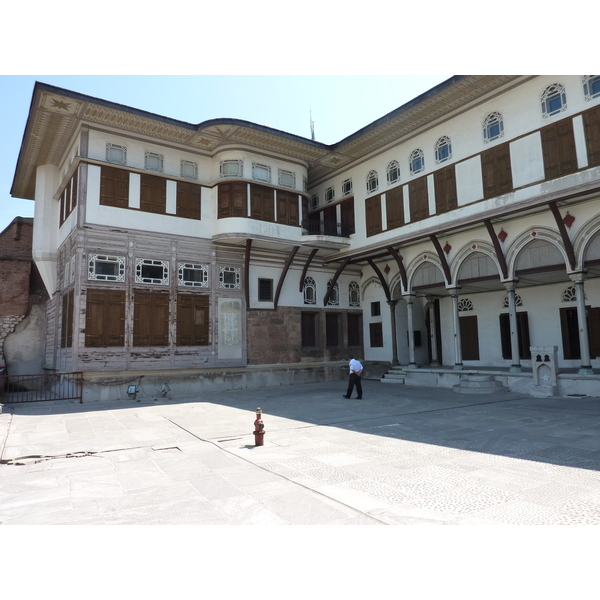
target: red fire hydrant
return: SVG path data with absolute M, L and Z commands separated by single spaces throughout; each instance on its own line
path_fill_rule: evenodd
M 263 444 L 265 431 L 264 430 L 264 425 L 262 419 L 262 412 L 261 408 L 256 408 L 256 419 L 254 422 L 254 426 L 255 446 L 262 446 Z

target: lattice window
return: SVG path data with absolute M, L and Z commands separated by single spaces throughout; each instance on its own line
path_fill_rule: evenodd
M 162 285 L 169 285 L 169 264 L 167 261 L 147 259 L 136 259 L 136 268 L 135 283 L 142 283 Z
M 342 182 L 342 196 L 346 196 L 352 194 L 353 190 L 353 185 L 352 180 L 353 179 L 349 178 Z
M 325 203 L 327 204 L 333 202 L 335 198 L 335 194 L 334 189 L 333 187 L 330 187 L 325 190 Z
M 563 291 L 562 298 L 561 302 L 575 302 L 576 300 L 576 290 L 575 286 L 570 286 Z
M 472 301 L 468 299 L 464 298 L 460 299 L 459 298 L 458 307 L 458 311 L 461 312 L 471 311 L 474 309 Z
M 190 161 L 184 160 L 180 160 L 180 173 L 181 177 L 189 179 L 198 180 L 198 163 Z
M 308 180 L 306 176 L 303 176 L 303 188 L 302 188 L 304 192 L 307 192 L 308 188 Z
M 283 187 L 294 189 L 296 185 L 296 177 L 295 173 L 286 170 L 278 169 L 278 184 Z
M 152 152 L 146 151 L 145 154 L 145 169 L 156 172 L 163 172 L 164 156 L 160 154 Z
M 233 267 L 220 267 L 220 274 L 219 287 L 227 289 L 238 289 L 241 287 L 240 282 L 240 272 L 239 268 Z
M 583 83 L 584 93 L 584 97 L 586 101 L 590 101 L 591 99 L 596 98 L 600 96 L 600 75 L 587 75 L 582 77 Z
M 450 138 L 447 136 L 443 136 L 436 142 L 435 147 L 435 156 L 436 164 L 439 164 L 448 160 L 452 157 L 452 151 Z
M 243 160 L 224 160 L 220 162 L 220 178 L 235 177 L 243 177 Z
M 488 115 L 484 121 L 483 126 L 484 143 L 487 143 L 504 136 L 503 118 L 501 113 L 497 112 L 493 112 Z
M 90 253 L 88 261 L 88 279 L 92 280 L 100 281 L 125 282 L 125 257 L 91 254 Z
M 310 209 L 316 209 L 318 206 L 319 202 L 319 198 L 318 194 L 313 194 L 315 195 L 312 195 L 310 203 Z
M 360 307 L 360 289 L 359 285 L 356 281 L 352 281 L 349 285 L 349 305 L 353 307 Z
M 567 107 L 565 89 L 563 85 L 556 83 L 547 87 L 541 95 L 541 99 L 542 115 L 544 119 L 564 111 Z
M 206 265 L 189 263 L 179 263 L 178 268 L 178 283 L 180 286 L 193 287 L 200 287 L 204 288 L 208 287 L 208 268 Z
M 400 167 L 398 161 L 394 160 L 388 164 L 387 169 L 387 181 L 389 185 L 396 183 L 400 180 Z
M 378 180 L 378 173 L 374 170 L 372 170 L 368 173 L 366 181 L 367 189 L 367 193 L 372 193 L 378 190 L 379 185 Z
M 523 305 L 522 299 L 519 294 L 515 294 L 515 306 L 518 307 L 522 307 Z M 503 308 L 509 308 L 509 300 L 508 296 L 505 296 L 504 299 L 503 304 Z
M 306 276 L 304 282 L 304 304 L 310 304 L 308 305 L 316 304 L 316 284 L 315 280 L 311 277 Z
M 339 306 L 339 284 L 336 282 L 331 291 L 328 302 L 328 306 Z M 330 280 L 327 285 L 328 291 L 331 287 L 332 280 Z
M 257 163 L 253 163 L 252 168 L 253 179 L 259 181 L 270 183 L 271 181 L 271 169 L 269 166 Z
M 106 161 L 113 164 L 125 165 L 127 160 L 127 149 L 125 146 L 117 145 L 110 143 L 106 143 Z
M 415 149 L 410 155 L 409 159 L 410 171 L 411 175 L 416 174 L 424 170 L 424 152 L 420 149 Z

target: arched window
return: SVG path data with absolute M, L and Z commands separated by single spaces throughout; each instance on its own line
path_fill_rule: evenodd
M 304 304 L 316 304 L 316 285 L 315 280 L 311 277 L 305 277 L 304 284 Z
M 504 133 L 503 120 L 501 113 L 497 112 L 493 112 L 488 115 L 484 121 L 483 126 L 484 142 L 487 143 L 503 136 Z
M 424 152 L 420 149 L 416 149 L 410 154 L 409 161 L 410 167 L 410 171 L 411 175 L 416 174 L 424 170 Z
M 449 160 L 452 156 L 451 142 L 449 136 L 443 136 L 436 142 L 435 147 L 435 155 L 436 165 Z
M 389 185 L 396 183 L 400 178 L 400 169 L 398 161 L 394 160 L 388 164 L 387 171 L 387 181 Z
M 378 190 L 378 176 L 376 170 L 372 170 L 368 173 L 366 182 L 367 188 L 367 193 L 372 193 Z
M 564 111 L 567 107 L 565 89 L 563 85 L 557 83 L 549 86 L 545 89 L 541 96 L 542 115 L 544 119 Z
M 600 75 L 587 75 L 582 78 L 583 81 L 584 95 L 585 100 L 588 101 L 592 99 L 600 96 Z
M 336 282 L 331 291 L 327 305 L 331 306 L 339 306 L 339 284 Z M 327 286 L 329 291 L 331 287 L 332 280 L 329 280 Z
M 352 281 L 349 285 L 349 305 L 353 307 L 360 307 L 360 290 L 359 285 L 356 281 Z

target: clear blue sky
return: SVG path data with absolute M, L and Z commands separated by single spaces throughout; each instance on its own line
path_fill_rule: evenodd
M 337 142 L 450 77 L 453 73 L 446 75 L 377 76 L 217 76 L 48 76 L 26 76 L 10 75 L 0 76 L 0 97 L 2 104 L 0 115 L 0 232 L 17 216 L 33 217 L 33 201 L 10 198 L 10 191 L 27 118 L 35 80 L 194 124 L 220 117 L 239 118 L 310 138 L 310 114 L 314 120 L 316 140 L 329 144 Z

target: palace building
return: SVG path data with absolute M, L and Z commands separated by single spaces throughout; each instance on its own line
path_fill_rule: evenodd
M 360 356 L 371 373 L 399 372 L 406 384 L 455 387 L 470 376 L 484 375 L 506 388 L 542 395 L 600 394 L 600 76 L 455 76 L 332 146 L 232 117 L 190 124 L 41 83 L 36 84 L 11 192 L 13 196 L 35 201 L 32 254 L 47 291 L 44 369 L 60 372 L 82 371 L 90 388 L 105 399 L 122 397 L 124 385 L 137 377 L 189 391 L 345 378 L 348 354 Z

